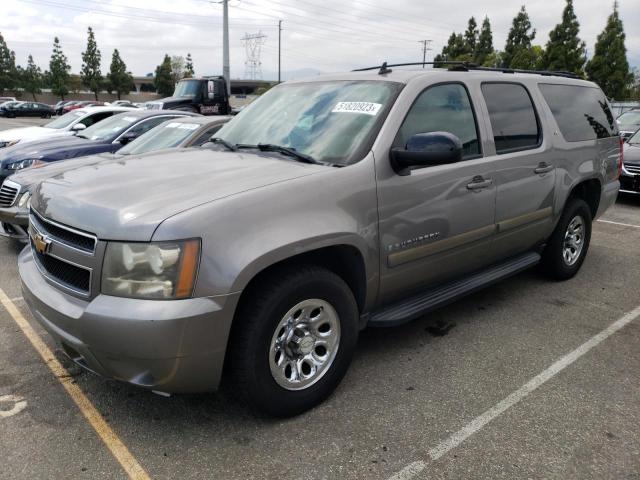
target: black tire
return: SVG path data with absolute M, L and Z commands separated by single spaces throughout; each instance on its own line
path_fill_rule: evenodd
M 264 279 L 243 297 L 234 321 L 229 347 L 227 378 L 241 398 L 256 412 L 279 417 L 287 417 L 299 414 L 322 402 L 335 390 L 349 367 L 356 347 L 358 335 L 358 308 L 352 292 L 345 282 L 333 272 L 317 266 L 304 265 L 283 269 Z M 315 382 L 300 390 L 289 390 L 278 384 L 270 366 L 271 343 L 282 320 L 292 308 L 309 299 L 319 299 L 331 305 L 337 315 L 339 323 L 339 343 L 333 360 Z
M 542 255 L 542 267 L 545 274 L 554 279 L 559 280 L 566 280 L 575 276 L 581 267 L 587 253 L 590 242 L 592 226 L 592 217 L 590 208 L 585 201 L 579 198 L 571 198 L 567 203 L 555 229 L 548 241 Z M 565 238 L 568 228 L 577 217 L 583 220 L 582 248 L 576 258 L 570 261 L 565 258 Z

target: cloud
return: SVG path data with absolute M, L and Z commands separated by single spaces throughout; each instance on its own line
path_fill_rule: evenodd
M 502 0 L 470 1 L 432 0 L 428 2 L 411 0 L 395 0 L 392 6 L 379 0 L 307 0 L 293 3 L 287 0 L 230 0 L 230 37 L 232 78 L 245 77 L 245 49 L 241 39 L 245 33 L 264 32 L 267 36 L 261 55 L 262 69 L 273 77 L 277 70 L 278 20 L 283 19 L 282 46 L 282 70 L 314 69 L 325 71 L 337 71 L 378 63 L 385 60 L 396 62 L 418 61 L 422 58 L 419 40 L 432 39 L 431 56 L 440 51 L 452 31 L 464 32 L 468 18 L 473 15 L 480 24 L 486 14 L 492 22 L 495 46 L 502 49 L 512 20 L 522 3 Z M 89 25 L 93 27 L 103 60 L 103 73 L 108 70 L 113 49 L 117 47 L 133 74 L 142 75 L 153 71 L 165 53 L 176 55 L 192 54 L 197 74 L 219 74 L 222 70 L 222 6 L 203 0 L 140 0 L 131 8 L 129 0 L 111 0 L 100 2 L 93 0 L 2 0 L 4 25 L 2 32 L 11 49 L 15 50 L 19 62 L 24 63 L 29 52 L 44 69 L 48 64 L 54 35 L 59 37 L 75 72 L 80 71 L 81 53 L 86 45 L 86 30 Z M 581 34 L 590 52 L 612 9 L 612 3 L 599 0 L 574 0 L 575 8 L 581 27 Z M 535 43 L 545 45 L 549 32 L 560 20 L 564 0 L 537 0 L 526 4 L 537 34 Z M 640 0 L 620 0 L 620 10 L 625 27 L 629 60 L 633 65 L 640 66 L 640 22 L 635 21 L 640 10 Z

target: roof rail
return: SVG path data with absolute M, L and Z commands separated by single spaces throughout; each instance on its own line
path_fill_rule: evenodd
M 489 67 L 479 66 L 473 63 L 460 61 L 440 61 L 436 62 L 418 62 L 395 64 L 389 64 L 385 62 L 381 65 L 351 70 L 355 72 L 364 71 L 379 70 L 379 74 L 386 74 L 392 71 L 390 67 L 419 66 L 431 65 L 438 66 L 448 66 L 449 70 L 458 71 L 468 71 L 472 70 L 497 72 L 513 74 L 516 73 L 535 74 L 547 76 L 554 76 L 577 79 L 581 79 L 581 77 L 571 72 L 557 71 L 535 70 L 517 69 L 494 67 Z

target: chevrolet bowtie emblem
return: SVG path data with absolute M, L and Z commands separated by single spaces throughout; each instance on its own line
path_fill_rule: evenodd
M 48 250 L 51 244 L 51 240 L 46 236 L 40 233 L 36 233 L 33 237 L 33 240 L 36 251 L 41 254 L 45 254 Z

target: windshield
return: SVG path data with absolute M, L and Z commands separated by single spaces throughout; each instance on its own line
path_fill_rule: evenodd
M 640 130 L 638 130 L 628 139 L 627 143 L 634 145 L 640 145 Z
M 640 124 L 640 111 L 634 111 L 630 112 L 627 112 L 621 115 L 617 120 L 620 127 L 630 126 Z
M 68 113 L 43 126 L 47 128 L 58 129 L 63 129 L 73 123 L 85 114 L 79 111 L 73 111 Z
M 77 135 L 79 137 L 101 141 L 111 140 L 119 135 L 140 119 L 135 116 L 131 116 L 127 113 L 123 113 L 111 117 L 101 121 L 87 128 Z
M 323 82 L 284 84 L 272 89 L 250 105 L 220 130 L 216 136 L 232 144 L 256 145 L 261 144 L 272 144 L 291 148 L 318 161 L 346 165 L 359 160 L 366 154 L 389 109 L 401 87 L 399 83 L 380 81 L 331 81 Z
M 176 97 L 195 97 L 198 93 L 200 82 L 191 80 L 192 81 L 180 81 L 176 86 L 173 96 Z
M 139 138 L 133 141 L 118 151 L 119 154 L 128 155 L 140 154 L 167 148 L 172 148 L 179 145 L 199 129 L 200 124 L 178 122 L 171 120 L 153 129 Z

